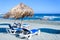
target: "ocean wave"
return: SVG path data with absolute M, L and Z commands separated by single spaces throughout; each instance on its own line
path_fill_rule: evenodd
M 60 16 L 56 16 L 50 15 L 52 16 L 40 15 L 33 15 L 33 17 L 29 18 L 31 17 L 25 17 L 24 20 L 35 20 L 38 19 L 47 20 L 51 21 L 49 20 L 53 21 L 51 20 L 56 21 L 60 21 Z M 0 15 L 0 18 L 3 18 L 4 15 Z M 13 20 L 15 19 L 13 18 L 12 18 Z M 9 19 L 11 19 L 10 17 Z M 20 19 L 22 19 L 21 17 Z
M 59 20 L 60 22 L 60 16 L 43 16 L 42 19 L 45 20 L 52 20 L 50 21 L 54 20 L 52 21 L 58 21 Z
M 46 17 L 56 18 L 60 18 L 60 17 L 56 16 L 43 16 Z

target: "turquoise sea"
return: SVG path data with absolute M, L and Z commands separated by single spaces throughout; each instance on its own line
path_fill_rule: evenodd
M 25 20 L 35 20 L 39 19 L 42 20 L 44 18 L 48 18 L 48 21 L 60 21 L 60 14 L 54 13 L 56 14 L 53 13 L 47 14 L 37 13 L 36 13 L 32 16 L 34 17 L 27 17 L 23 18 L 24 21 Z M 5 14 L 0 14 L 0 18 L 3 18 L 3 15 Z M 7 18 L 13 20 L 15 19 L 13 18 Z M 18 20 L 22 19 L 22 18 L 21 18 Z

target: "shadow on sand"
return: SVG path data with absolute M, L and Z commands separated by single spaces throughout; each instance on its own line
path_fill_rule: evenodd
M 60 30 L 48 28 L 39 28 L 41 31 L 42 32 L 53 34 L 60 34 Z M 0 33 L 7 33 L 7 32 L 6 28 L 0 28 Z M 11 25 L 6 23 L 2 23 L 4 24 L 0 24 L 1 25 L 9 25 L 10 29 L 11 27 Z
M 48 28 L 40 28 L 40 31 L 43 32 L 53 34 L 60 34 L 60 30 Z M 7 33 L 7 32 L 6 28 L 0 28 L 0 33 Z
M 7 28 L 0 28 L 0 33 L 7 33 L 7 29 L 6 31 Z M 8 27 L 11 27 L 11 25 L 7 23 L 2 23 L 1 25 L 0 23 L 0 27 L 2 25 L 8 25 Z
M 7 32 L 6 28 L 0 28 L 0 33 L 7 33 Z
M 60 34 L 60 30 L 55 29 L 45 28 L 40 28 L 41 32 L 43 32 L 53 34 Z

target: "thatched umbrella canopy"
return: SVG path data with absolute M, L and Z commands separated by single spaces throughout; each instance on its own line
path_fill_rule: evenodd
M 34 12 L 33 13 L 33 9 L 22 3 L 20 3 L 20 4 L 13 8 L 8 12 L 4 15 L 4 18 L 13 18 L 18 19 L 19 18 L 23 18 L 27 16 L 33 16 Z M 22 20 L 21 23 L 22 25 Z
M 24 18 L 26 16 L 32 16 L 34 12 L 33 12 L 32 8 L 31 8 L 26 5 L 22 3 L 20 3 L 20 4 L 13 8 L 8 12 L 4 15 L 4 18 L 13 18 L 17 19 L 20 18 Z

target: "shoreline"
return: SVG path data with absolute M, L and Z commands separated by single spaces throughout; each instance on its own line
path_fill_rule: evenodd
M 21 22 L 21 21 L 25 22 L 29 22 L 34 23 L 32 22 L 39 24 L 45 24 L 56 25 L 60 25 L 60 21 L 51 21 L 39 20 L 16 20 L 4 19 L 0 19 L 0 23 L 5 23 L 6 21 L 6 23 L 10 22 L 14 23 L 15 22 Z
M 31 25 L 31 28 L 29 29 L 33 28 L 37 28 L 35 27 L 40 28 L 44 28 L 42 27 L 46 28 L 44 27 L 49 28 L 53 28 L 57 29 L 55 28 L 60 29 L 60 22 L 56 21 L 57 22 L 53 21 L 49 21 L 37 20 L 23 20 L 22 24 L 27 24 Z M 15 20 L 17 21 L 14 20 L 2 19 L 0 20 L 0 24 L 5 23 L 7 23 L 13 25 L 14 22 L 18 22 L 21 23 L 21 20 Z M 38 26 L 40 27 L 37 27 Z

